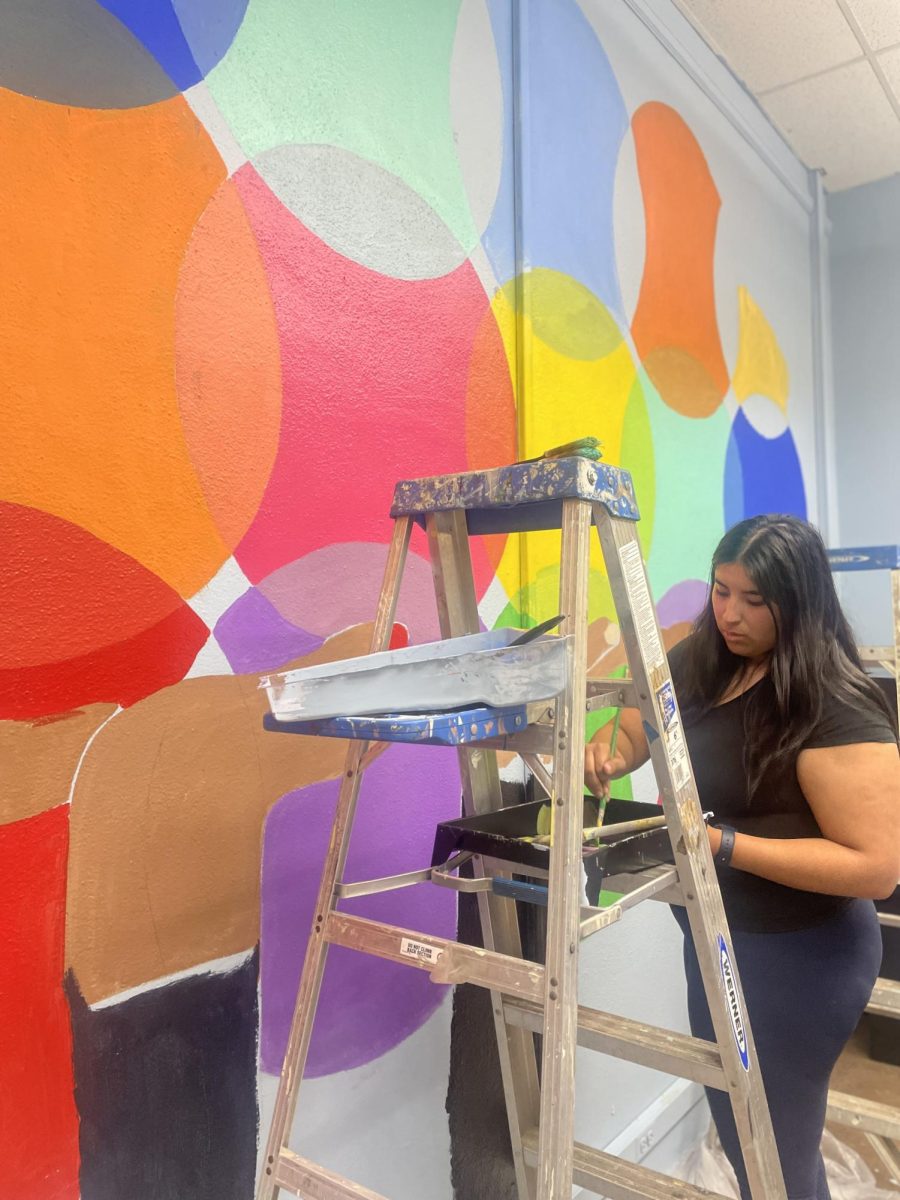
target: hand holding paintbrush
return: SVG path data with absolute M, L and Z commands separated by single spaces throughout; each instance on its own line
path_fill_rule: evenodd
M 588 751 L 586 755 L 585 782 L 591 793 L 597 800 L 596 822 L 592 824 L 586 817 L 585 822 L 584 841 L 597 840 L 603 822 L 613 775 L 627 768 L 623 758 L 615 756 L 622 710 L 617 707 L 613 721 L 609 743 L 588 743 Z M 536 837 L 528 837 L 519 839 L 545 845 L 552 845 L 554 810 L 552 804 L 547 803 L 538 811 Z M 588 798 L 585 799 L 585 809 L 587 813 Z M 595 765 L 589 767 L 589 761 Z
M 585 757 L 585 784 L 592 794 L 597 797 L 600 803 L 600 820 L 610 793 L 612 779 L 627 771 L 627 765 L 624 758 L 616 750 L 622 709 L 617 709 L 613 722 L 609 742 L 597 741 L 588 742 Z

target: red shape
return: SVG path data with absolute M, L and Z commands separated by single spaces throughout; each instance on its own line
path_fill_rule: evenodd
M 406 625 L 399 623 L 395 623 L 392 628 L 389 644 L 391 650 L 404 648 L 409 645 L 409 631 Z
M 353 541 L 386 542 L 390 531 L 389 508 L 397 479 L 467 470 L 466 402 L 470 363 L 490 303 L 472 265 L 467 262 L 441 278 L 414 281 L 390 278 L 353 262 L 328 247 L 284 207 L 248 163 L 233 176 L 257 238 L 272 294 L 281 345 L 283 394 L 280 448 L 258 515 L 234 554 L 254 584 L 284 565 L 331 543 Z M 503 354 L 480 353 L 477 365 L 482 372 L 496 369 L 498 394 L 510 395 L 509 371 Z M 492 574 L 483 557 L 478 579 L 482 591 Z M 492 430 L 493 412 L 482 416 L 486 431 Z M 469 443 L 478 432 L 469 428 Z
M 27 718 L 59 712 L 98 700 L 126 705 L 182 678 L 210 634 L 206 626 L 172 588 L 131 558 L 69 522 L 30 507 L 0 502 L 0 711 L 0 718 Z
M 0 670 L 0 719 L 28 719 L 65 711 L 95 702 L 112 702 L 126 707 L 162 688 L 182 680 L 210 634 L 206 625 L 187 605 L 183 606 L 152 627 L 131 638 L 80 657 L 28 668 Z
M 0 827 L 0 1197 L 17 1200 L 77 1200 L 79 1193 L 78 1117 L 75 1104 L 71 1029 L 63 987 L 65 904 L 68 839 L 68 806 L 61 806 L 26 820 Z

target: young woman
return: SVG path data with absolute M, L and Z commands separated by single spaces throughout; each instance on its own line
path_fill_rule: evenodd
M 668 656 L 702 807 L 715 813 L 709 835 L 790 1200 L 830 1200 L 820 1152 L 830 1073 L 866 1006 L 881 962 L 881 938 L 872 900 L 890 895 L 900 880 L 900 764 L 895 723 L 881 691 L 865 674 L 836 595 L 824 545 L 812 525 L 791 516 L 758 516 L 739 523 L 724 536 L 714 555 L 710 598 L 689 636 Z M 610 753 L 608 726 L 598 732 L 586 748 L 585 782 L 596 795 L 607 794 L 610 781 L 632 771 L 649 759 L 648 744 L 636 709 L 622 713 L 615 753 Z M 750 1196 L 727 1093 L 707 1089 L 714 1120 L 745 1200 Z M 714 1038 L 693 944 L 686 936 L 684 952 L 691 1026 L 695 1037 Z M 672 909 L 686 934 L 686 913 Z

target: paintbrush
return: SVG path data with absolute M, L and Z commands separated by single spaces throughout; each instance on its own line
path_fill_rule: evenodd
M 591 435 L 565 444 L 548 449 L 538 456 L 518 461 L 522 463 L 530 463 L 550 459 L 569 457 L 582 457 L 594 461 L 600 461 L 602 457 L 602 445 L 599 439 Z
M 552 845 L 554 810 L 554 806 L 550 804 L 544 804 L 538 813 L 536 824 L 537 837 L 523 837 L 518 840 L 540 844 Z M 615 754 L 622 710 L 620 706 L 615 713 L 610 741 L 610 759 Z M 585 792 L 586 796 L 597 799 L 598 805 L 597 824 L 595 828 L 599 828 L 602 824 L 609 796 L 593 797 L 593 793 Z
M 658 816 L 641 818 L 608 826 L 599 826 L 583 829 L 582 834 L 582 843 L 607 840 L 627 834 L 642 832 L 662 827 L 666 822 L 666 816 Z M 552 843 L 550 834 L 533 837 L 524 837 L 516 840 L 549 847 Z

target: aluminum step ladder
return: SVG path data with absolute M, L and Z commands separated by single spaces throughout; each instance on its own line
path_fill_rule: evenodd
M 869 671 L 880 668 L 895 681 L 898 713 L 900 715 L 900 545 L 829 549 L 828 556 L 832 572 L 889 571 L 892 615 L 893 645 L 857 646 L 864 667 Z M 827 1119 L 857 1129 L 864 1133 L 873 1150 L 896 1182 L 900 1185 L 900 1107 L 872 1101 L 831 1090 L 828 1099 Z M 900 981 L 878 978 L 866 1011 L 874 1015 L 900 1020 Z M 886 927 L 900 928 L 900 914 L 878 911 L 879 922 Z
M 454 886 L 453 863 L 383 880 L 344 882 L 343 871 L 369 741 L 385 736 L 388 721 L 285 722 L 267 714 L 268 729 L 356 737 L 349 747 L 256 1200 L 271 1200 L 285 1191 L 308 1200 L 385 1200 L 372 1191 L 292 1152 L 286 1145 L 292 1127 L 329 945 L 342 945 L 429 972 L 436 983 L 474 983 L 491 991 L 519 1200 L 571 1200 L 573 1182 L 612 1200 L 699 1200 L 712 1194 L 573 1141 L 576 1044 L 665 1071 L 729 1092 L 754 1200 L 785 1200 L 786 1195 L 753 1042 L 677 704 L 637 534 L 638 510 L 629 473 L 576 456 L 397 484 L 391 514 L 394 526 L 373 635 L 372 652 L 387 649 L 413 523 L 427 532 L 443 638 L 457 638 L 480 630 L 468 536 L 561 529 L 560 599 L 568 667 L 565 686 L 556 698 L 524 705 L 513 720 L 471 724 L 474 740 L 458 744 L 465 814 L 492 814 L 502 805 L 495 749 L 517 751 L 548 792 L 554 821 L 548 873 L 545 964 L 523 960 L 515 904 L 519 870 L 476 856 L 474 880 L 455 879 L 457 887 L 477 890 L 484 950 L 340 912 L 340 900 L 424 880 Z M 675 899 L 687 908 L 717 1040 L 708 1042 L 579 1006 L 577 991 L 579 944 L 650 896 Z M 662 799 L 669 865 L 606 881 L 624 896 L 611 908 L 582 909 L 583 766 L 586 710 L 612 706 L 640 708 Z M 630 681 L 587 679 L 588 577 L 592 526 L 597 529 L 630 668 Z M 533 1033 L 542 1034 L 540 1086 Z

